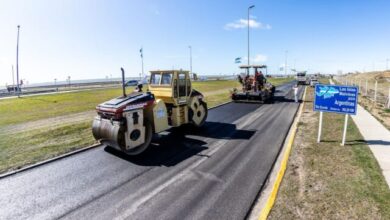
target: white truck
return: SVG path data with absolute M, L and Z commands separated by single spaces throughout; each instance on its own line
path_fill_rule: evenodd
M 306 85 L 307 83 L 306 71 L 302 72 L 297 72 L 296 78 L 298 86 L 299 85 Z

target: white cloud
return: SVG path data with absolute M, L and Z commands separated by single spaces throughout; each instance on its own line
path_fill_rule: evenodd
M 266 62 L 268 58 L 267 57 L 266 55 L 258 54 L 254 57 L 256 58 L 253 58 L 253 62 L 257 63 Z
M 254 58 L 252 56 L 250 60 L 251 60 L 251 63 L 263 63 L 267 61 L 268 59 L 269 58 L 265 55 L 261 54 L 256 54 Z M 242 58 L 245 60 L 248 60 L 248 58 L 246 57 Z
M 248 20 L 246 19 L 240 19 L 233 22 L 229 23 L 224 26 L 224 29 L 229 30 L 247 28 L 248 26 Z M 264 24 L 260 22 L 256 21 L 254 17 L 253 17 L 249 19 L 249 24 L 250 28 L 260 29 L 264 29 L 268 30 L 271 29 L 271 25 L 267 24 Z

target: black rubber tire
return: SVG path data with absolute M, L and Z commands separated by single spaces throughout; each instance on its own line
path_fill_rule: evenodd
M 189 110 L 189 117 L 191 121 L 192 125 L 194 125 L 196 127 L 202 127 L 204 124 L 206 120 L 208 115 L 208 111 L 207 104 L 204 102 L 200 100 L 199 101 L 200 105 L 202 105 L 202 106 L 205 110 L 205 114 L 202 120 L 199 124 L 197 124 L 192 120 L 194 113 L 192 109 L 190 107 Z
M 135 148 L 128 150 L 121 150 L 128 155 L 138 155 L 144 152 L 149 146 L 151 142 L 153 134 L 152 124 L 147 120 L 144 121 L 145 129 L 145 142 L 139 146 Z

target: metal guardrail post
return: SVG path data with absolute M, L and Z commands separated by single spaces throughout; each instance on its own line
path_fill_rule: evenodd
M 365 93 L 366 97 L 368 94 L 368 81 L 366 79 L 366 84 Z
M 390 86 L 389 88 L 388 97 L 387 108 L 390 109 Z
M 374 96 L 374 102 L 376 102 L 377 96 L 377 89 L 378 83 L 379 82 L 375 81 L 375 85 Z

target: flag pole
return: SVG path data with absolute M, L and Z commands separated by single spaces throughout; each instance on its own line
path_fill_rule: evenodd
M 140 52 L 142 67 L 142 76 L 140 76 L 140 80 L 142 80 L 142 78 L 144 75 L 144 69 L 143 54 L 143 47 L 141 47 Z

